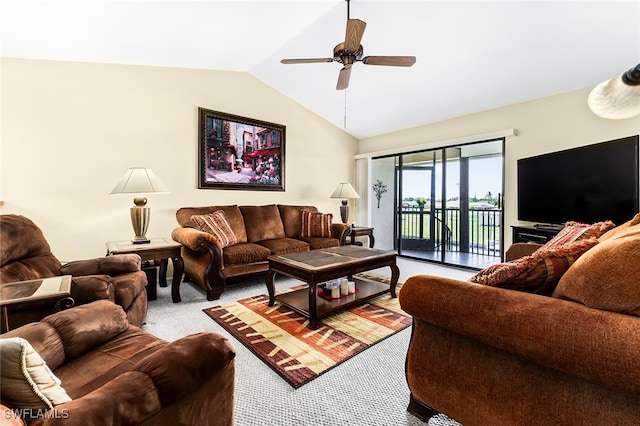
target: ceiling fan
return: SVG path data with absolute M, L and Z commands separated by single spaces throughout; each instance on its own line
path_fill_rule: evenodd
M 343 68 L 340 70 L 336 87 L 336 90 L 348 89 L 351 71 L 351 66 L 356 62 L 361 62 L 367 65 L 397 66 L 408 67 L 412 66 L 416 61 L 416 56 L 371 56 L 363 57 L 363 47 L 360 43 L 366 26 L 365 22 L 358 19 L 350 19 L 350 0 L 346 0 L 347 4 L 347 20 L 345 41 L 335 46 L 332 58 L 314 58 L 282 59 L 280 63 L 287 64 L 300 64 L 311 63 L 336 62 L 343 64 Z

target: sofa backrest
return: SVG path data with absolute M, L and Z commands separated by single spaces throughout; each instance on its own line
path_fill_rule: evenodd
M 303 206 L 281 205 L 277 205 L 283 225 L 286 238 L 299 238 L 301 234 L 302 222 L 302 210 L 308 210 L 313 212 L 317 212 L 317 208 L 313 206 Z
M 244 219 L 248 242 L 255 242 L 285 237 L 285 233 L 283 223 L 277 206 L 275 205 L 253 206 L 239 206 Z
M 190 220 L 192 215 L 200 215 L 212 213 L 215 211 L 220 210 L 224 211 L 227 220 L 237 238 L 239 243 L 247 242 L 247 233 L 244 220 L 243 215 L 240 209 L 237 205 L 228 205 L 224 206 L 189 207 L 179 208 L 176 213 L 176 218 L 181 227 L 196 227 Z
M 51 249 L 40 228 L 33 221 L 23 216 L 11 214 L 7 215 L 0 215 L 0 283 L 15 282 L 55 276 L 59 275 L 60 261 L 51 253 Z
M 128 329 L 129 325 L 126 314 L 121 306 L 106 300 L 100 300 L 55 313 L 44 318 L 39 322 L 35 322 L 24 325 L 1 335 L 2 338 L 15 337 L 21 337 L 29 341 L 38 354 L 44 359 L 50 369 L 54 370 L 70 359 L 76 358 L 86 353 Z

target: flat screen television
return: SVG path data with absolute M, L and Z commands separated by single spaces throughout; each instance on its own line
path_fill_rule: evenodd
M 561 225 L 568 221 L 591 223 L 606 220 L 611 220 L 618 225 L 632 218 L 639 210 L 639 137 L 636 135 L 624 138 L 518 160 L 517 167 L 518 199 L 518 220 L 542 224 Z

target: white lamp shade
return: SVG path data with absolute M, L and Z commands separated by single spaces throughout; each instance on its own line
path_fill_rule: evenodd
M 640 81 L 634 81 L 629 79 L 630 76 L 636 78 L 640 72 L 640 64 L 634 69 L 630 70 L 616 77 L 598 84 L 590 93 L 588 97 L 588 105 L 593 113 L 603 118 L 610 119 L 626 119 L 640 114 Z
M 359 199 L 360 197 L 350 183 L 339 183 L 335 190 L 331 195 L 330 198 L 347 199 L 351 198 L 354 199 Z
M 131 168 L 126 172 L 124 176 L 111 192 L 111 194 L 125 194 L 132 193 L 136 194 L 159 193 L 165 193 L 170 192 L 151 169 L 145 168 L 137 167 L 135 168 Z

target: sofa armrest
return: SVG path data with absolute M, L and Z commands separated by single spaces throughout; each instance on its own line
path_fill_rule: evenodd
M 535 251 L 543 245 L 532 243 L 513 243 L 505 253 L 505 261 L 510 261 L 518 259 L 527 256 L 531 255 Z
M 342 223 L 332 223 L 332 236 L 340 241 L 340 245 L 346 245 L 346 238 L 349 234 L 349 229 L 350 229 L 349 225 Z
M 77 276 L 72 278 L 71 294 L 74 300 L 76 305 L 79 305 L 102 299 L 106 300 L 115 301 L 115 289 L 113 284 L 109 275 L 86 275 L 84 276 Z
M 606 386 L 640 394 L 640 359 L 637 355 L 637 349 L 640 345 L 640 318 L 626 315 L 593 309 L 576 303 L 549 297 L 427 275 L 418 275 L 410 278 L 403 286 L 399 296 L 402 309 L 414 317 L 414 321 L 423 321 L 494 347 L 539 364 Z
M 35 426 L 47 425 L 54 426 L 82 425 L 107 426 L 123 424 L 139 424 L 161 410 L 161 405 L 157 394 L 154 390 L 154 384 L 148 376 L 139 372 L 132 371 L 124 373 L 97 389 L 81 397 L 57 406 L 29 424 Z
M 171 236 L 173 240 L 180 243 L 187 248 L 194 251 L 202 251 L 207 245 L 217 247 L 218 251 L 222 251 L 222 244 L 213 234 L 204 232 L 194 228 L 181 227 L 173 229 Z
M 157 387 L 160 400 L 163 406 L 167 406 L 181 399 L 186 395 L 192 392 L 217 372 L 226 368 L 230 365 L 235 357 L 235 352 L 228 340 L 219 334 L 207 332 L 200 332 L 177 340 L 140 361 L 134 369 L 149 376 Z
M 131 272 L 141 271 L 141 259 L 139 255 L 135 254 L 119 254 L 98 258 L 74 261 L 61 266 L 60 271 L 61 275 L 83 276 L 84 275 L 98 275 L 102 274 L 111 276 Z

